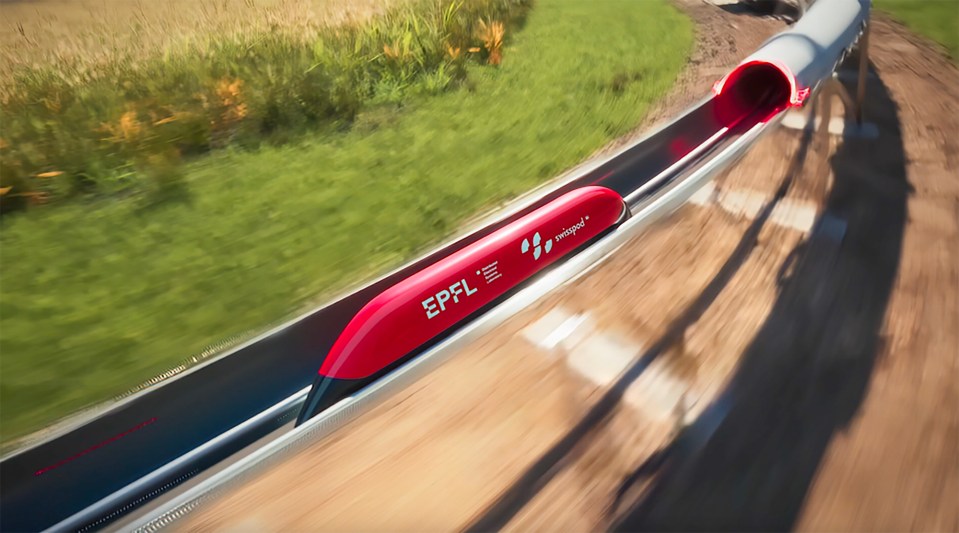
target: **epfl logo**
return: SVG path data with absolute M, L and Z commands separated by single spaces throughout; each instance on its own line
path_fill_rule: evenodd
M 541 239 L 539 232 L 536 232 L 533 237 L 532 241 L 533 249 L 533 254 L 534 260 L 538 260 L 542 254 Z M 524 239 L 521 245 L 521 252 L 524 254 L 528 252 L 530 248 L 530 244 L 529 240 L 524 238 Z M 553 239 L 548 239 L 544 245 L 546 253 L 550 252 L 553 246 Z

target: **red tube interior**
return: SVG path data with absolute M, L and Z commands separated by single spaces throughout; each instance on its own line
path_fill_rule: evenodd
M 768 116 L 789 107 L 801 105 L 808 94 L 808 89 L 800 88 L 793 74 L 783 65 L 768 61 L 755 60 L 741 64 L 715 85 L 713 89 L 717 97 L 716 109 L 722 123 L 731 126 L 751 115 Z

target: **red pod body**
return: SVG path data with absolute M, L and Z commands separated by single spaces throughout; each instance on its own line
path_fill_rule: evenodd
M 409 354 L 543 269 L 618 223 L 624 217 L 626 207 L 621 195 L 605 187 L 589 186 L 572 191 L 400 282 L 375 297 L 356 314 L 333 345 L 318 373 L 324 377 L 347 380 L 356 380 L 370 377 Z

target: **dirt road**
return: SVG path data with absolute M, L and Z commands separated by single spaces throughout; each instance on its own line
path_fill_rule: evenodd
M 899 197 L 906 201 L 897 271 L 892 282 L 885 318 L 876 334 L 875 346 L 848 346 L 856 357 L 874 357 L 874 368 L 860 406 L 834 436 L 819 467 L 797 526 L 803 530 L 876 530 L 959 531 L 959 287 L 959 112 L 959 73 L 951 63 L 930 52 L 898 25 L 881 22 L 875 26 L 873 55 L 881 86 L 867 113 L 886 130 L 900 135 L 883 138 L 877 146 L 851 148 L 852 159 L 873 161 L 870 166 L 843 169 L 855 182 L 848 194 L 876 195 L 875 207 L 881 208 Z M 876 239 L 868 245 L 892 247 L 897 231 L 874 229 Z M 889 251 L 884 264 L 863 275 L 891 276 L 895 259 Z M 895 215 L 885 210 L 877 219 Z M 867 310 L 865 300 L 856 306 Z
M 874 23 L 873 76 L 868 85 L 866 115 L 881 131 L 878 140 L 844 139 L 782 128 L 770 134 L 741 162 L 674 215 L 651 228 L 589 274 L 561 288 L 408 389 L 327 440 L 318 443 L 190 515 L 177 529 L 196 530 L 567 530 L 765 529 L 938 531 L 959 529 L 959 295 L 959 128 L 954 111 L 959 105 L 959 71 L 917 45 L 901 28 L 880 18 Z M 681 87 L 702 87 L 781 24 L 691 1 L 685 6 L 701 25 L 699 48 Z M 666 116 L 703 93 L 685 90 L 668 102 L 659 116 Z

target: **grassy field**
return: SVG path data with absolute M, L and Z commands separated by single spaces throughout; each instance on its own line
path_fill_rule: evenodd
M 941 44 L 953 60 L 959 62 L 959 0 L 875 0 L 875 7 L 880 10 L 886 12 L 906 25 L 915 32 Z
M 692 24 L 665 0 L 584 2 L 577 0 L 538 0 L 521 32 L 511 35 L 500 68 L 470 67 L 467 86 L 436 97 L 415 97 L 401 106 L 381 106 L 363 111 L 349 131 L 318 134 L 292 145 L 248 151 L 222 150 L 186 165 L 187 194 L 181 200 L 147 208 L 132 200 L 78 200 L 5 218 L 0 237 L 0 421 L 4 441 L 35 430 L 68 413 L 124 391 L 219 340 L 261 328 L 409 258 L 454 232 L 470 216 L 547 180 L 637 124 L 652 104 L 668 90 L 692 47 Z
M 152 196 L 144 201 L 161 201 L 185 188 L 181 163 L 224 147 L 255 149 L 264 144 L 284 144 L 316 130 L 349 127 L 360 110 L 377 104 L 406 102 L 411 96 L 442 93 L 465 82 L 467 64 L 495 66 L 502 57 L 503 35 L 518 28 L 529 9 L 532 0 L 410 0 L 375 17 L 354 24 L 262 27 L 193 37 L 190 41 L 144 51 L 117 48 L 107 60 L 83 56 L 12 68 L 10 83 L 0 84 L 0 198 L 4 214 L 80 196 Z

